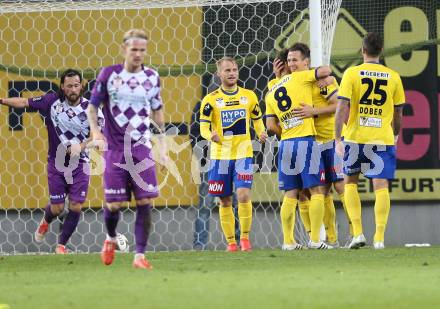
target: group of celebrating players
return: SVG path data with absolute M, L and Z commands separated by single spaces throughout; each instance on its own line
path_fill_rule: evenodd
M 279 189 L 285 192 L 280 212 L 283 232 L 283 250 L 314 249 L 332 249 L 338 245 L 335 223 L 335 210 L 331 193 L 332 184 L 340 197 L 350 223 L 351 241 L 348 248 L 359 248 L 366 244 L 361 225 L 361 204 L 357 188 L 359 173 L 372 178 L 376 196 L 375 210 L 376 228 L 373 248 L 384 249 L 384 234 L 390 207 L 388 180 L 394 176 L 396 162 L 395 149 L 405 97 L 399 75 L 378 62 L 384 43 L 376 33 L 369 33 L 363 40 L 362 51 L 365 63 L 346 70 L 339 88 L 328 66 L 309 70 L 310 52 L 305 44 L 297 43 L 289 49 L 281 51 L 274 63 L 275 79 L 269 83 L 265 99 L 266 111 L 264 117 L 255 92 L 238 86 L 238 64 L 233 58 L 222 58 L 217 63 L 217 74 L 221 81 L 220 87 L 203 98 L 200 111 L 200 135 L 211 142 L 209 181 L 209 193 L 220 198 L 219 216 L 228 251 L 252 251 L 249 238 L 252 222 L 251 190 L 253 177 L 253 153 L 250 130 L 251 122 L 260 142 L 265 143 L 269 132 L 281 139 L 278 156 Z M 135 236 L 136 250 L 132 266 L 143 269 L 152 269 L 152 264 L 144 257 L 151 226 L 151 200 L 159 195 L 153 157 L 150 125 L 158 128 L 159 162 L 166 165 L 169 159 L 164 138 L 164 117 L 160 78 L 156 71 L 143 65 L 148 39 L 144 30 L 132 29 L 124 35 L 122 47 L 125 62 L 103 68 L 96 81 L 89 101 L 82 96 L 82 77 L 78 71 L 70 69 L 61 75 L 60 92 L 32 98 L 0 98 L 0 103 L 15 108 L 34 108 L 44 116 L 48 132 L 49 144 L 47 169 L 50 200 L 44 211 L 44 216 L 35 233 L 35 241 L 42 242 L 51 222 L 62 212 L 67 196 L 69 211 L 65 219 L 56 251 L 59 255 L 67 253 L 66 244 L 78 224 L 82 206 L 86 198 L 90 179 L 88 149 L 94 146 L 105 152 L 104 191 L 105 195 L 104 220 L 107 232 L 100 258 L 105 265 L 111 265 L 115 257 L 117 228 L 122 202 L 130 201 L 133 192 L 136 202 Z M 293 235 L 297 201 L 301 218 L 310 237 L 307 247 L 296 242 Z M 241 234 L 238 245 L 235 235 L 232 195 L 234 186 L 238 197 L 238 213 Z M 320 239 L 320 228 L 324 223 L 328 236 L 325 242 Z
M 331 74 L 331 67 L 323 66 L 310 71 L 310 51 L 306 44 L 296 43 L 289 49 L 281 51 L 274 63 L 275 80 L 270 81 L 265 98 L 267 131 L 276 135 L 280 140 L 278 155 L 278 171 L 279 189 L 285 192 L 280 211 L 283 235 L 282 250 L 319 249 L 332 249 L 339 246 L 335 225 L 335 209 L 331 193 L 332 184 L 339 196 L 349 221 L 351 238 L 347 248 L 355 249 L 365 246 L 366 240 L 362 230 L 361 205 L 357 185 L 360 172 L 372 180 L 376 197 L 374 206 L 376 226 L 373 244 L 375 249 L 384 249 L 384 235 L 390 209 L 390 199 L 387 180 L 394 178 L 396 166 L 395 146 L 399 132 L 405 95 L 399 74 L 378 62 L 383 48 L 383 41 L 377 33 L 369 33 L 364 37 L 362 46 L 363 64 L 347 69 L 339 86 Z M 260 142 L 264 142 L 268 136 L 262 121 L 263 116 L 255 94 L 251 91 L 238 86 L 238 67 L 234 58 L 222 58 L 217 63 L 217 73 L 221 81 L 221 87 L 203 98 L 200 111 L 200 128 L 202 137 L 211 141 L 209 180 L 209 193 L 220 197 L 220 220 L 228 251 L 251 251 L 249 233 L 252 220 L 252 204 L 250 198 L 250 191 L 252 184 L 252 150 L 250 130 L 251 119 Z M 310 237 L 307 247 L 294 241 L 295 210 L 298 202 L 301 219 Z M 231 204 L 232 187 L 235 186 L 238 199 L 238 214 L 241 232 L 239 246 L 234 234 L 234 216 Z M 327 238 L 325 242 L 320 239 L 320 230 L 323 223 L 326 228 Z

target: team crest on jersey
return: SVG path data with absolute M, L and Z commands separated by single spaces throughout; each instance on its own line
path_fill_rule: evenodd
M 248 98 L 244 96 L 240 97 L 240 101 L 239 99 L 240 104 L 247 104 L 248 102 Z
M 62 103 L 61 102 L 59 103 L 55 106 L 55 110 L 57 114 L 58 112 L 58 114 L 64 112 L 64 108 Z
M 123 84 L 124 83 L 122 78 L 118 75 L 114 78 L 113 77 L 112 84 L 113 86 L 117 91 Z
M 220 108 L 225 106 L 225 102 L 224 102 L 223 98 L 217 98 L 216 101 L 216 106 Z

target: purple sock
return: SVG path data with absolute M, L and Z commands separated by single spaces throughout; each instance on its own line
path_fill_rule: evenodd
M 64 221 L 63 225 L 62 232 L 59 239 L 59 244 L 66 245 L 66 244 L 71 236 L 75 230 L 78 224 L 80 217 L 81 213 L 70 210 L 69 211 Z
M 149 204 L 145 205 L 137 205 L 135 225 L 135 235 L 136 249 L 136 253 L 144 254 L 147 246 L 147 241 L 149 236 L 151 224 L 151 208 Z
M 111 237 L 116 237 L 116 229 L 120 216 L 120 212 L 119 210 L 112 212 L 106 206 L 104 209 L 104 219 L 107 230 L 108 235 Z
M 51 210 L 51 206 L 49 203 L 45 208 L 44 214 L 44 218 L 47 223 L 51 223 L 56 216 L 56 215 L 53 214 Z

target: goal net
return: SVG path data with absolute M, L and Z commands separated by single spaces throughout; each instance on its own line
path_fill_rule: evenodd
M 203 142 L 192 132 L 194 107 L 206 93 L 219 85 L 214 74 L 216 60 L 224 56 L 234 57 L 240 63 L 240 81 L 242 86 L 254 90 L 262 103 L 268 80 L 272 78 L 271 64 L 276 50 L 291 46 L 296 40 L 309 44 L 309 16 L 308 1 L 234 1 L 188 0 L 182 1 L 105 1 L 91 0 L 69 1 L 43 1 L 7 0 L 0 3 L 0 97 L 29 97 L 58 90 L 60 73 L 69 67 L 80 70 L 86 80 L 85 97 L 89 96 L 100 67 L 122 62 L 120 43 L 124 32 L 132 28 L 146 29 L 150 37 L 146 63 L 159 71 L 162 80 L 167 126 L 167 142 L 175 168 L 158 171 L 161 195 L 154 203 L 152 232 L 147 250 L 190 250 L 200 238 L 207 237 L 206 247 L 210 249 L 223 249 L 225 245 L 219 222 L 216 201 L 202 209 L 199 206 L 199 188 L 206 165 L 197 153 L 203 154 Z M 38 113 L 1 106 L 0 139 L 0 254 L 39 252 L 53 252 L 63 218 L 53 222 L 43 244 L 37 245 L 32 238 L 48 201 L 46 165 L 47 159 L 47 134 L 43 120 Z M 281 247 L 282 235 L 279 217 L 281 194 L 278 190 L 276 168 L 277 140 L 271 139 L 263 146 L 255 143 L 256 172 L 252 194 L 254 217 L 251 238 L 254 248 Z M 88 195 L 78 227 L 67 246 L 75 252 L 95 252 L 100 250 L 105 234 L 102 216 L 103 199 L 102 180 L 102 163 L 98 153 L 92 152 L 92 176 Z M 326 0 L 322 6 L 324 47 L 330 49 L 340 1 Z M 134 248 L 133 228 L 135 209 L 127 204 L 123 209 L 118 231 L 126 236 L 130 245 Z M 307 238 L 297 215 L 296 236 L 299 241 L 306 242 Z M 191 146 L 191 139 L 200 142 Z

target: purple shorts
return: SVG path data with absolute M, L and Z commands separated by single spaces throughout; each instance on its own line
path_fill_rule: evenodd
M 132 191 L 136 200 L 147 198 L 153 198 L 158 196 L 158 191 L 155 166 L 155 162 L 152 158 L 152 154 L 149 148 L 140 145 L 136 147 L 131 148 L 131 154 L 124 154 L 124 150 L 109 150 L 104 153 L 106 163 L 104 175 L 104 189 L 106 202 L 117 202 L 130 201 Z
M 77 168 L 72 171 L 61 171 L 56 168 L 55 161 L 49 160 L 47 165 L 48 181 L 50 200 L 51 204 L 63 204 L 67 195 L 70 201 L 78 203 L 84 203 L 87 196 L 90 176 L 89 175 L 89 164 L 80 162 Z

